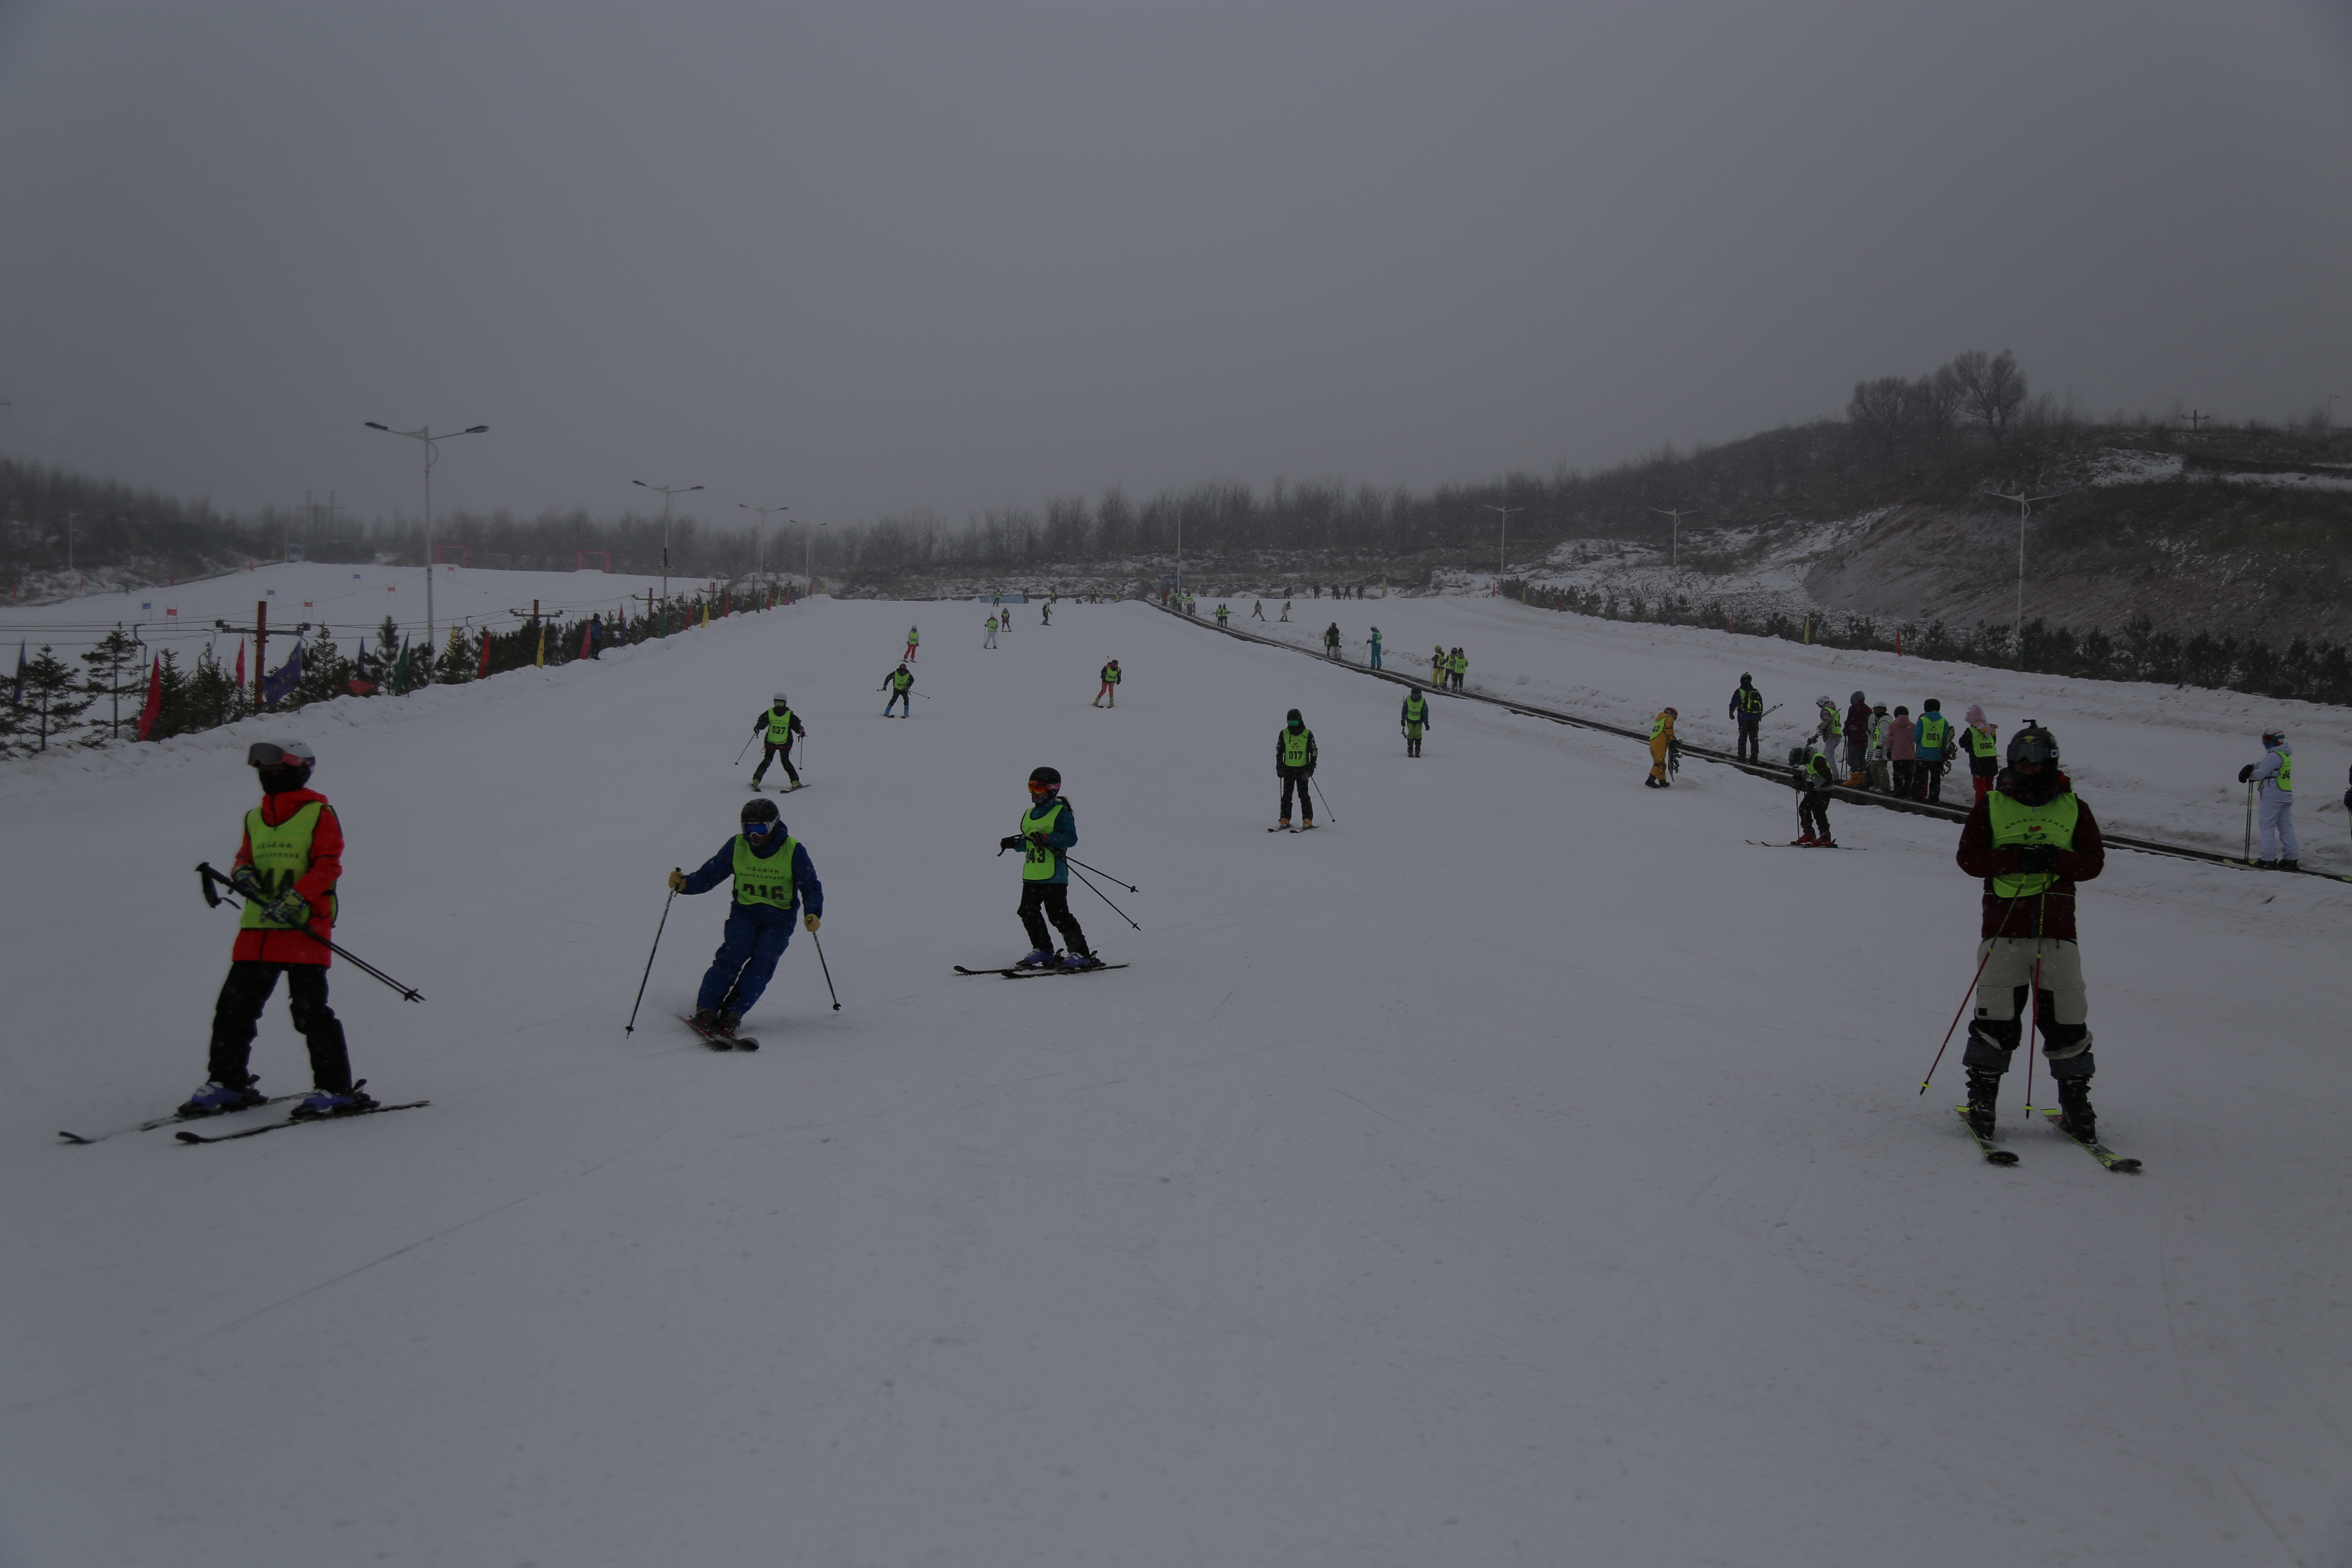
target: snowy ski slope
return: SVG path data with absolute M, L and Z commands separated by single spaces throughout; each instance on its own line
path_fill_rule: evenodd
M 2004 1109 L 2018 1168 L 1986 1167 L 1952 1117 L 1956 1067 L 1914 1093 L 1973 966 L 1975 886 L 1953 868 L 1947 824 L 1841 809 L 1864 855 L 1750 848 L 1791 832 L 1787 793 L 1706 765 L 1652 793 L 1630 742 L 1458 703 L 1444 706 L 1423 760 L 1403 758 L 1392 686 L 1202 632 L 1140 605 L 1064 605 L 982 649 L 978 606 L 816 602 L 571 666 L 300 716 L 351 838 L 341 939 L 430 999 L 414 1006 L 339 965 L 334 997 L 373 1088 L 430 1110 L 192 1149 L 160 1132 L 59 1146 L 167 1108 L 196 1083 L 232 919 L 202 907 L 188 867 L 229 857 L 252 787 L 241 751 L 272 721 L 2 774 L 0 1178 L 7 1190 L 0 1330 L 0 1559 L 8 1568 L 362 1564 L 2339 1564 L 2352 1553 L 2352 1400 L 2340 983 L 2352 889 L 2120 854 L 2083 903 L 2104 1130 L 2147 1172 L 2121 1177 L 2021 1117 L 2021 1071 Z M 807 717 L 811 788 L 782 803 L 825 882 L 835 1015 L 803 935 L 751 1020 L 764 1052 L 714 1056 L 675 1024 L 718 937 L 723 894 L 677 901 L 635 1037 L 621 1033 L 672 865 L 698 863 L 730 833 L 749 769 L 729 764 L 778 683 Z M 1020 952 L 1013 858 L 995 858 L 1040 762 L 1063 770 L 1087 859 L 1137 884 L 1134 933 L 1083 889 L 1073 905 L 1121 973 L 1013 983 L 950 970 Z M 1274 837 L 1273 731 L 1297 704 L 1321 738 L 1328 830 Z M 881 720 L 878 686 L 913 619 L 925 633 L 913 720 Z M 256 1051 L 265 1090 L 299 1087 L 301 1053 L 277 1003 Z M 2152 751 L 2201 742 L 2122 716 L 2108 730 Z M 1590 643 L 1570 679 L 1601 690 L 1619 655 Z M 1116 711 L 1087 707 L 1107 657 L 1128 671 Z M 2110 766 L 2095 741 L 2068 736 L 2080 772 Z M 1510 678 L 1469 636 L 1475 679 Z

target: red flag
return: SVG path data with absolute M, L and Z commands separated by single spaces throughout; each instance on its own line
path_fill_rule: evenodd
M 146 698 L 137 722 L 137 735 L 140 740 L 146 740 L 160 716 L 162 702 L 162 691 L 160 673 L 160 655 L 152 665 Z
M 486 628 L 482 636 L 482 647 L 477 675 L 478 679 L 485 678 L 488 672 L 491 642 L 490 632 Z
M 240 637 L 234 676 L 233 684 L 241 689 L 245 683 L 245 643 Z
M 583 627 L 583 638 L 577 657 L 582 659 L 585 659 L 590 657 L 591 649 L 591 632 L 588 628 Z

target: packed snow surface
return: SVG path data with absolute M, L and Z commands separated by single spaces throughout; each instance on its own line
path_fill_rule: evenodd
M 2021 1068 L 2003 1107 L 2018 1168 L 1989 1168 L 1956 1122 L 1957 1052 L 1916 1092 L 1974 967 L 1977 896 L 1944 822 L 1833 807 L 1853 855 L 1749 847 L 1793 835 L 1787 791 L 1703 763 L 1647 792 L 1634 742 L 1444 700 L 1422 760 L 1402 755 L 1395 688 L 1123 604 L 1029 612 L 983 652 L 979 606 L 816 602 L 572 665 L 4 771 L 1 1323 L 0 1556 L 11 1568 L 358 1564 L 2342 1564 L 2352 1551 L 2352 1389 L 2340 961 L 2352 904 L 2343 885 L 2118 853 L 2082 903 L 2104 1131 L 2147 1171 L 2118 1176 L 2021 1115 Z M 163 1131 L 62 1147 L 166 1109 L 195 1085 L 233 920 L 201 904 L 189 867 L 234 853 L 255 736 L 305 737 L 350 835 L 341 941 L 427 995 L 411 1005 L 339 963 L 333 994 L 373 1090 L 431 1108 L 194 1149 Z M 675 866 L 699 863 L 733 831 L 753 715 L 781 684 L 809 723 L 808 789 L 782 802 L 823 878 L 836 1014 L 804 934 L 751 1020 L 762 1053 L 713 1055 L 677 1023 L 719 933 L 724 895 L 676 900 L 634 1037 L 621 1032 Z M 1706 720 L 1744 665 L 1790 700 L 1867 685 L 1846 654 L 1802 667 L 1505 605 L 1443 605 L 1481 680 Z M 1015 858 L 996 857 L 1039 763 L 1063 771 L 1087 860 L 1141 932 L 1082 888 L 1072 905 L 1119 973 L 1012 982 L 950 972 L 1020 953 Z M 2252 755 L 2244 739 L 2151 703 L 2049 712 L 2096 808 Z M 1314 834 L 1275 837 L 1274 731 L 1295 705 L 1318 733 L 1328 804 Z M 275 1002 L 255 1054 L 266 1090 L 301 1087 L 300 1048 Z M 908 622 L 924 626 L 912 720 L 878 717 Z M 1087 706 L 1108 657 L 1127 671 L 1116 710 Z M 1367 605 L 1406 644 L 1446 625 Z

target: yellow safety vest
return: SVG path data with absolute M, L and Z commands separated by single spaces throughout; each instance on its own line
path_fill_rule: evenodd
M 799 898 L 791 869 L 799 840 L 789 836 L 773 856 L 762 857 L 754 852 L 746 836 L 739 834 L 735 839 L 732 867 L 734 900 L 745 904 L 765 904 L 790 910 Z
M 255 867 L 264 890 L 260 896 L 247 898 L 239 919 L 240 929 L 271 931 L 299 929 L 266 918 L 262 909 L 289 890 L 310 868 L 311 843 L 324 805 L 321 802 L 306 803 L 293 816 L 276 826 L 268 826 L 258 806 L 247 812 L 245 826 Z M 322 916 L 331 923 L 336 904 L 331 893 L 310 910 L 314 919 Z
M 1029 840 L 1032 833 L 1052 834 L 1056 817 L 1065 808 L 1065 803 L 1056 800 L 1039 809 L 1024 811 L 1018 829 L 1024 844 L 1023 879 L 1028 881 L 1051 880 L 1057 868 L 1058 852 L 1051 847 L 1042 847 Z
M 771 708 L 766 736 L 768 745 L 790 746 L 793 714 L 789 707 L 780 710 Z
M 1949 722 L 1939 714 L 1923 716 L 1918 725 L 1916 743 L 1919 748 L 1941 752 Z
M 1280 733 L 1284 765 L 1295 768 L 1306 766 L 1312 740 L 1311 729 L 1302 728 L 1294 733 L 1286 726 Z
M 1996 757 L 1998 749 L 1996 739 L 1989 730 L 1981 730 L 1972 724 L 1965 731 L 1965 738 L 1973 757 L 1987 759 Z
M 1672 734 L 1673 721 L 1663 711 L 1655 717 L 1650 735 L 1654 741 L 1663 734 Z
M 2292 794 L 2292 757 L 2289 753 L 2279 752 L 2272 753 L 2278 756 L 2280 761 L 2279 770 L 2271 782 L 2283 793 Z
M 910 689 L 913 679 L 911 673 L 894 672 L 891 679 L 894 689 L 898 691 L 903 693 Z
M 1417 691 L 1409 694 L 1405 700 L 1404 708 L 1406 721 L 1411 723 L 1419 724 L 1424 722 L 1427 710 L 1426 698 Z
M 2071 851 L 2080 803 L 2070 790 L 2039 805 L 2030 805 L 1997 789 L 1986 795 L 1994 847 L 2044 847 Z M 2054 871 L 1994 877 L 1993 890 L 2000 897 L 2012 899 L 2032 897 L 2043 892 L 2059 879 Z
M 1115 667 L 1106 665 L 1100 674 L 1100 679 L 1104 683 L 1115 685 L 1121 681 L 1121 672 Z
M 1447 667 L 1451 672 L 1457 675 L 1466 672 L 1467 663 L 1466 655 L 1454 655 L 1450 658 Z

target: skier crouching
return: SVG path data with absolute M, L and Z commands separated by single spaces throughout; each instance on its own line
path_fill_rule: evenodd
M 1789 757 L 1798 792 L 1801 837 L 1792 843 L 1797 847 L 1837 847 L 1829 826 L 1828 805 L 1835 782 L 1834 773 L 1818 741 L 1790 748 Z
M 2095 1142 L 2097 1130 L 2087 1088 L 2095 1069 L 2075 921 L 2075 887 L 2104 870 L 2104 843 L 2095 817 L 2059 769 L 2055 738 L 2036 724 L 2014 733 L 2007 748 L 2007 767 L 1971 808 L 1955 857 L 1961 871 L 1983 879 L 1980 956 L 1982 966 L 1965 1056 L 1969 1123 L 1983 1136 L 1992 1135 L 1999 1084 L 2022 1036 L 2022 1014 L 2029 994 L 2061 1105 L 2060 1127 L 2084 1142 Z
M 1074 811 L 1060 796 L 1061 776 L 1052 766 L 1034 769 L 1028 783 L 1031 805 L 1022 817 L 1016 833 L 1000 840 L 1000 852 L 1015 849 L 1023 851 L 1023 894 L 1017 910 L 1033 948 L 1014 967 L 1087 969 L 1101 963 L 1087 946 L 1082 929 L 1067 907 L 1067 869 L 1064 853 L 1076 843 Z M 1047 929 L 1048 919 L 1067 942 L 1066 952 L 1057 960 Z
M 209 1052 L 207 1082 L 178 1110 L 182 1116 L 218 1114 L 265 1103 L 247 1068 L 258 1021 L 281 973 L 286 976 L 291 1016 L 308 1047 L 315 1091 L 291 1112 L 303 1119 L 364 1112 L 377 1104 L 353 1083 L 343 1029 L 328 1003 L 327 972 L 343 841 L 338 817 L 324 795 L 307 787 L 316 759 L 306 743 L 262 742 L 249 745 L 247 759 L 264 793 L 261 804 L 245 816 L 245 833 L 228 881 L 245 900 L 228 974 L 216 1000 Z
M 812 933 L 819 929 L 824 894 L 804 846 L 787 834 L 775 803 L 763 797 L 744 803 L 740 815 L 741 830 L 691 875 L 675 868 L 667 878 L 672 890 L 691 896 L 704 892 L 732 878 L 734 887 L 722 942 L 701 982 L 692 1022 L 732 1036 L 762 994 L 789 942 L 793 913 L 803 909 L 803 923 Z

